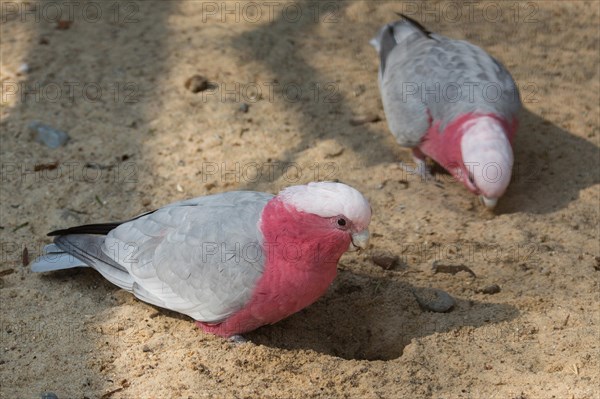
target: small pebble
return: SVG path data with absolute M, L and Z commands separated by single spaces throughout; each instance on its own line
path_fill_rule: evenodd
M 23 63 L 18 67 L 17 72 L 18 75 L 27 74 L 30 70 L 30 68 L 28 64 L 27 63 Z
M 377 253 L 371 256 L 371 260 L 377 265 L 386 270 L 392 269 L 397 265 L 399 261 L 399 256 L 391 255 L 383 253 Z
M 360 84 L 354 88 L 354 93 L 355 97 L 357 97 L 364 93 L 366 91 L 366 87 L 364 85 Z
M 74 21 L 66 20 L 61 20 L 57 21 L 56 29 L 59 30 L 68 30 L 73 22 Z
M 55 394 L 51 392 L 45 392 L 41 394 L 41 399 L 58 399 L 58 396 Z
M 481 293 L 490 295 L 494 294 L 499 293 L 501 290 L 500 286 L 496 284 L 492 284 L 494 285 L 487 286 L 478 291 Z
M 22 266 L 25 267 L 29 264 L 29 253 L 27 247 L 24 247 L 23 251 L 22 252 Z
M 469 273 L 472 277 L 476 278 L 476 274 L 468 267 L 464 265 L 445 265 L 439 264 L 437 260 L 432 261 L 432 270 L 434 274 L 439 273 L 444 273 L 453 274 L 453 275 L 463 271 Z
M 37 121 L 29 123 L 28 127 L 31 133 L 35 135 L 38 142 L 42 143 L 51 148 L 57 148 L 63 145 L 70 139 L 69 135 L 65 132 L 61 131 Z
M 142 349 L 143 352 L 150 352 L 152 351 L 148 345 L 144 345 Z
M 79 214 L 70 209 L 64 209 L 60 210 L 60 218 L 63 220 L 69 221 L 70 220 L 75 223 L 80 223 L 81 220 Z
M 325 155 L 325 158 L 334 158 L 342 155 L 344 151 L 344 147 L 336 141 L 332 140 L 325 140 L 318 145 L 321 147 L 322 151 Z
M 208 82 L 206 78 L 200 75 L 193 75 L 192 77 L 188 78 L 185 82 L 185 88 L 189 90 L 193 93 L 197 93 L 206 90 L 209 86 Z
M 229 341 L 235 344 L 240 344 L 247 343 L 248 341 L 246 338 L 241 335 L 234 335 L 228 338 Z
M 330 158 L 334 158 L 341 155 L 344 151 L 344 148 L 340 146 L 340 147 L 332 149 L 327 153 L 326 152 L 325 158 L 329 159 Z
M 354 118 L 350 120 L 350 125 L 355 126 L 357 126 L 369 123 L 374 123 L 382 120 L 381 119 L 377 114 L 369 114 L 364 116 Z
M 455 300 L 446 292 L 438 289 L 428 288 L 423 289 L 413 290 L 413 294 L 421 307 L 425 310 L 441 313 L 451 310 L 455 304 Z
M 247 113 L 249 110 L 249 104 L 246 103 L 242 103 L 239 107 L 239 111 L 243 113 Z

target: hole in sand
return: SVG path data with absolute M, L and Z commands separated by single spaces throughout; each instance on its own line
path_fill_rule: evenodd
M 405 347 L 415 338 L 451 331 L 462 326 L 480 326 L 491 323 L 512 319 L 519 313 L 515 308 L 508 305 L 468 301 L 456 298 L 456 304 L 452 311 L 447 313 L 434 313 L 421 310 L 412 293 L 414 287 L 409 284 L 388 279 L 354 274 L 349 271 L 341 271 L 327 295 L 316 303 L 295 315 L 274 325 L 265 327 L 245 335 L 256 344 L 287 349 L 306 349 L 350 360 L 391 360 L 401 356 Z

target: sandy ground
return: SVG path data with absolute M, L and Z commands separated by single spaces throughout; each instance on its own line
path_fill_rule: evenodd
M 2 301 L 0 374 L 2 398 L 35 398 L 48 391 L 62 398 L 307 398 L 599 398 L 599 286 L 599 3 L 578 1 L 500 2 L 354 2 L 289 3 L 108 1 L 85 1 L 69 6 L 54 1 L 26 3 L 2 2 L 1 43 L 1 237 L 2 253 L 0 296 Z M 32 260 L 49 240 L 46 231 L 87 222 L 121 220 L 172 201 L 226 190 L 247 189 L 275 192 L 287 185 L 314 180 L 339 179 L 366 193 L 373 205 L 372 244 L 367 253 L 343 255 L 338 278 L 324 298 L 291 318 L 248 334 L 251 343 L 236 345 L 198 331 L 189 318 L 146 305 L 108 283 L 92 270 L 77 270 L 38 275 L 23 265 L 23 250 Z M 399 169 L 398 161 L 410 161 L 410 152 L 397 146 L 387 128 L 377 86 L 377 58 L 368 41 L 381 25 L 395 18 L 395 11 L 406 12 L 434 31 L 469 40 L 489 51 L 509 68 L 521 89 L 525 106 L 516 143 L 516 164 L 513 182 L 494 214 L 482 210 L 475 197 L 440 173 L 438 184 L 423 182 Z M 458 300 L 451 313 L 434 313 L 421 310 L 411 291 L 430 287 L 444 289 Z M 35 119 L 68 132 L 72 139 L 63 148 L 51 149 L 34 141 L 26 126 Z M 183 83 L 195 73 L 214 83 L 207 92 L 191 93 Z M 475 273 L 432 273 L 431 263 L 468 266 Z M 371 261 L 380 252 L 400 257 L 388 271 Z M 350 121 L 375 117 L 383 120 L 354 126 Z M 495 295 L 480 291 L 495 283 L 501 288 Z M 62 19 L 74 22 L 58 24 L 53 20 L 62 9 Z

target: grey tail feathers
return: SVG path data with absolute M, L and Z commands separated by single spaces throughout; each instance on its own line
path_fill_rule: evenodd
M 77 267 L 92 267 L 102 274 L 105 278 L 114 284 L 131 292 L 134 281 L 125 268 L 116 262 L 107 255 L 104 250 L 104 236 L 83 234 L 69 234 L 56 237 L 53 244 L 46 246 L 45 250 L 45 254 L 36 259 L 31 266 L 31 270 L 35 272 L 42 272 L 72 268 Z
M 386 62 L 389 54 L 396 45 L 397 43 L 394 36 L 394 27 L 391 25 L 386 25 L 381 33 L 380 38 L 379 45 L 380 65 L 381 75 L 385 70 Z
M 379 54 L 380 58 L 380 74 L 383 75 L 389 55 L 394 48 L 413 34 L 417 33 L 428 38 L 436 40 L 428 30 L 418 22 L 405 15 L 396 13 L 404 19 L 402 19 L 388 24 L 381 28 L 377 36 L 369 42 L 375 47 Z
M 102 274 L 105 278 L 121 288 L 132 291 L 133 279 L 129 274 L 126 268 L 116 262 L 105 253 L 104 241 L 107 234 L 124 222 L 112 222 L 114 223 L 91 224 L 73 227 L 50 232 L 47 236 L 55 236 L 54 244 L 47 245 L 44 249 L 44 254 L 36 259 L 31 265 L 31 271 L 36 272 L 43 272 L 80 267 L 92 267 Z M 129 221 L 145 216 L 154 212 L 155 210 L 138 215 Z
M 428 30 L 421 24 L 417 21 L 401 13 L 395 13 L 399 16 L 410 23 L 415 27 L 420 30 L 423 34 L 430 38 L 432 33 Z
M 72 255 L 62 250 L 54 244 L 50 244 L 44 247 L 44 254 L 36 259 L 31 265 L 31 270 L 34 272 L 43 272 L 80 267 L 87 267 L 88 265 Z

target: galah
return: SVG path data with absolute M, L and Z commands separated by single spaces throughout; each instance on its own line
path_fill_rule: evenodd
M 32 272 L 41 272 L 84 266 L 93 267 L 108 280 L 145 302 L 191 316 L 203 331 L 225 337 L 232 337 L 278 321 L 310 305 L 323 295 L 336 276 L 337 263 L 343 252 L 367 247 L 371 209 L 368 201 L 359 191 L 345 184 L 332 182 L 314 182 L 309 184 L 288 187 L 275 196 L 266 193 L 246 191 L 227 192 L 174 203 L 124 222 L 86 225 L 51 232 L 55 242 L 46 247 L 46 252 L 31 265 Z
M 508 186 L 511 178 L 513 163 L 512 142 L 518 125 L 518 115 L 521 105 L 518 89 L 510 74 L 503 65 L 479 47 L 465 41 L 452 39 L 429 32 L 417 22 L 403 15 L 404 19 L 385 25 L 371 42 L 380 55 L 379 84 L 388 127 L 400 145 L 412 148 L 413 158 L 421 175 L 427 175 L 426 156 L 431 158 L 451 173 L 455 179 L 461 182 L 472 192 L 478 195 L 486 207 L 493 208 Z

